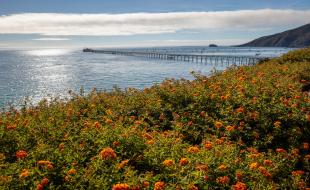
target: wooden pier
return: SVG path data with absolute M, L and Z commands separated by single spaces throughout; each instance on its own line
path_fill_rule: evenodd
M 206 55 L 200 54 L 202 55 L 194 54 L 180 54 L 160 52 L 136 51 L 111 50 L 101 50 L 85 49 L 82 51 L 87 52 L 98 53 L 118 55 L 126 56 L 145 57 L 143 58 L 156 59 L 167 60 L 182 61 L 187 62 L 202 63 L 214 65 L 230 66 L 234 65 L 239 66 L 243 66 L 248 65 L 246 66 L 254 65 L 259 62 L 269 59 L 268 57 L 246 56 L 241 56 L 219 55 Z

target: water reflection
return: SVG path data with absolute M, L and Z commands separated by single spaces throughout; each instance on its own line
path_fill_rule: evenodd
M 33 56 L 55 56 L 64 55 L 69 53 L 73 51 L 72 50 L 64 49 L 43 49 L 41 50 L 34 50 L 26 51 L 26 54 Z

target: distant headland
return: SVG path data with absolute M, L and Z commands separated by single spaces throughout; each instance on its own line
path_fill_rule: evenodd
M 280 47 L 299 48 L 306 47 L 310 46 L 310 24 L 307 24 L 300 27 L 290 30 L 279 33 L 272 35 L 261 37 L 245 44 L 240 45 L 237 47 Z

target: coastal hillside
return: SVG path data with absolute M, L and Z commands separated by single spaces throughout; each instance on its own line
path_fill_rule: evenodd
M 241 47 L 282 47 L 299 48 L 306 47 L 310 46 L 310 24 L 308 24 L 298 28 L 290 30 L 280 33 L 268 36 L 265 36 L 254 40 L 248 43 L 238 46 Z
M 287 53 L 279 58 L 260 63 L 254 66 L 232 67 L 222 72 L 215 72 L 209 77 L 194 73 L 196 79 L 192 81 L 168 79 L 157 85 L 142 90 L 134 89 L 121 90 L 117 88 L 110 92 L 93 90 L 90 94 L 84 94 L 82 89 L 79 95 L 71 92 L 71 99 L 64 101 L 56 98 L 50 101 L 42 100 L 38 105 L 26 104 L 20 110 L 12 109 L 0 112 L 0 189 L 6 190 L 19 189 L 85 189 L 140 190 L 166 190 L 175 189 L 179 190 L 228 189 L 240 190 L 253 189 L 296 189 L 305 190 L 309 188 L 310 161 L 310 97 L 307 91 L 302 92 L 303 87 L 310 83 L 310 49 L 303 49 Z

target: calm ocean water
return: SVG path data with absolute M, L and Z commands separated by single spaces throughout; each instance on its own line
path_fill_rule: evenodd
M 201 72 L 207 76 L 214 67 L 206 64 L 159 60 L 135 57 L 131 57 L 101 54 L 84 53 L 80 50 L 66 49 L 48 49 L 16 50 L 2 49 L 0 52 L 0 108 L 4 108 L 10 104 L 16 105 L 20 105 L 23 99 L 27 97 L 34 103 L 45 97 L 64 97 L 68 96 L 68 91 L 71 90 L 78 92 L 82 86 L 87 93 L 95 87 L 101 90 L 105 89 L 110 90 L 116 85 L 121 88 L 133 87 L 138 88 L 148 87 L 155 83 L 159 83 L 167 78 L 178 78 L 193 79 L 189 71 Z M 145 51 L 154 51 L 178 53 L 199 54 L 226 55 L 245 55 L 274 56 L 280 55 L 290 50 L 283 48 L 241 48 L 221 47 L 217 48 L 195 47 L 179 47 L 177 48 L 171 48 L 139 49 Z M 226 67 L 217 67 L 216 70 L 224 70 Z

